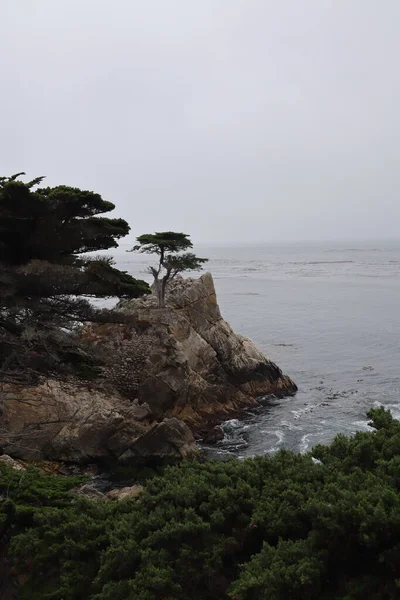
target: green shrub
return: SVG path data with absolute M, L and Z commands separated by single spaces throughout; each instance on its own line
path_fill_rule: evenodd
M 20 579 L 19 598 L 25 600 L 241 600 L 396 600 L 400 595 L 400 425 L 384 408 L 369 412 L 375 431 L 357 434 L 350 439 L 339 435 L 330 446 L 319 446 L 304 456 L 283 450 L 274 456 L 227 462 L 185 462 L 148 479 L 145 493 L 136 501 L 94 503 L 70 494 L 68 489 L 77 483 L 65 478 L 41 476 L 36 472 L 13 473 L 1 466 L 0 489 L 3 496 L 0 525 L 7 534 L 8 554 Z M 322 464 L 314 464 L 312 456 L 319 458 Z

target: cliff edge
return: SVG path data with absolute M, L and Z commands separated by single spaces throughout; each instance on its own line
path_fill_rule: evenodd
M 152 296 L 138 300 L 121 302 L 116 310 L 130 315 L 131 324 L 94 324 L 87 327 L 82 335 L 95 345 L 104 362 L 102 377 L 90 383 L 70 378 L 66 380 L 43 380 L 37 386 L 20 386 L 0 383 L 0 450 L 14 457 L 29 460 L 57 460 L 73 462 L 108 461 L 135 464 L 180 460 L 196 447 L 193 432 L 202 432 L 218 421 L 256 404 L 259 396 L 293 394 L 297 389 L 292 380 L 258 350 L 250 340 L 234 333 L 229 325 L 221 316 L 216 297 L 212 276 L 208 272 L 198 279 L 179 279 L 171 285 L 165 309 L 158 309 Z
M 270 395 L 281 396 L 293 394 L 297 389 L 293 381 L 281 371 L 279 367 L 258 350 L 251 340 L 235 333 L 227 322 L 222 318 L 218 304 L 212 274 L 206 273 L 198 279 L 178 279 L 171 284 L 164 309 L 155 308 L 156 299 L 152 296 L 120 303 L 117 310 L 133 313 L 137 319 L 136 326 L 108 324 L 92 326 L 87 334 L 94 343 L 106 349 L 108 357 L 107 378 L 125 396 L 148 404 L 155 418 L 176 416 L 197 429 L 245 408 L 256 405 L 256 397 Z

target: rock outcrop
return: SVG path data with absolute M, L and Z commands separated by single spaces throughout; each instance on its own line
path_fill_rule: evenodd
M 217 301 L 214 284 L 211 274 L 207 273 L 198 279 L 179 279 L 171 285 L 165 309 L 156 309 L 153 296 L 137 300 L 120 302 L 118 310 L 134 313 L 137 318 L 136 326 L 108 324 L 92 326 L 87 334 L 92 341 L 107 350 L 109 358 L 107 377 L 121 393 L 148 405 L 154 417 L 176 416 L 195 428 L 201 428 L 243 409 L 257 404 L 256 397 L 271 395 L 280 396 L 293 394 L 297 389 L 293 381 L 257 349 L 251 340 L 235 333 L 221 315 Z
M 83 463 L 102 461 L 135 464 L 176 461 L 187 455 L 196 447 L 192 431 L 205 431 L 217 422 L 245 408 L 257 405 L 257 396 L 276 395 L 290 395 L 296 391 L 296 386 L 278 367 L 261 353 L 250 340 L 236 334 L 221 316 L 211 275 L 207 273 L 198 279 L 178 280 L 171 287 L 164 310 L 156 308 L 152 297 L 122 302 L 116 310 L 134 314 L 133 324 L 99 324 L 88 327 L 84 334 L 104 356 L 105 364 L 103 378 L 89 385 L 72 379 L 65 381 L 47 380 L 31 387 L 2 384 L 0 391 L 0 452 L 25 460 L 50 460 Z
M 127 499 L 136 499 L 143 493 L 144 489 L 143 485 L 137 484 L 128 487 L 118 488 L 113 489 L 107 493 L 107 498 L 114 500 L 118 500 L 119 501 Z
M 1 454 L 3 455 L 0 455 L 0 464 L 6 465 L 6 466 L 10 468 L 14 471 L 25 471 L 26 469 L 21 463 L 9 456 L 5 454 Z
M 140 484 L 135 484 L 131 486 L 119 488 L 114 488 L 104 493 L 99 490 L 93 485 L 90 483 L 72 491 L 79 496 L 81 496 L 96 501 L 102 501 L 113 500 L 120 501 L 128 499 L 135 500 L 142 494 L 145 488 Z
M 75 381 L 62 381 L 48 380 L 37 386 L 28 387 L 2 386 L 1 400 L 2 412 L 0 419 L 0 447 L 5 454 L 31 461 L 50 460 L 83 463 L 99 461 L 139 464 L 151 461 L 172 461 L 181 459 L 195 447 L 193 435 L 187 425 L 175 418 L 166 418 L 157 423 L 150 419 L 147 407 L 130 401 L 115 390 L 104 385 L 89 386 Z

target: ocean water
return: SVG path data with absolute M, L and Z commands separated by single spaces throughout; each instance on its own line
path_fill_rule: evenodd
M 299 390 L 296 396 L 284 399 L 270 399 L 238 420 L 232 420 L 224 424 L 225 438 L 211 453 L 223 456 L 230 454 L 241 457 L 272 453 L 282 448 L 305 452 L 318 443 L 327 443 L 339 432 L 348 434 L 368 429 L 367 411 L 372 407 L 382 405 L 390 408 L 395 418 L 400 416 L 400 242 L 376 242 L 269 244 L 240 246 L 196 247 L 196 253 L 210 259 L 207 268 L 214 276 L 218 299 L 223 316 L 237 332 L 249 337 L 298 384 Z M 123 246 L 114 253 L 118 267 L 144 279 L 148 256 L 127 253 Z

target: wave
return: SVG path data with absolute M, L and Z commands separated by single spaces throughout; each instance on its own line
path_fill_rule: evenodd
M 321 436 L 321 432 L 315 432 L 313 433 L 309 433 L 302 436 L 299 446 L 299 452 L 302 454 L 306 453 L 309 449 L 311 442 L 310 438 L 314 437 L 318 437 L 317 438 Z
M 267 265 L 265 265 L 261 267 L 248 267 L 238 268 L 239 271 L 244 272 L 256 272 L 265 269 Z
M 336 248 L 334 249 L 323 250 L 322 252 L 329 253 L 336 253 L 341 252 L 339 253 L 346 252 L 381 252 L 385 250 L 381 248 Z
M 304 266 L 308 265 L 339 264 L 347 264 L 354 263 L 354 261 L 352 260 L 336 260 L 332 261 L 314 261 L 294 262 L 289 262 L 288 264 L 296 265 L 300 265 Z
M 318 403 L 316 404 L 308 404 L 303 408 L 295 410 L 293 410 L 289 411 L 293 414 L 293 418 L 297 420 L 298 419 L 302 418 L 302 416 L 307 414 L 311 412 L 316 408 L 320 406 L 319 405 Z
M 381 248 L 350 248 L 348 249 L 343 250 L 346 251 L 350 251 L 355 252 L 353 251 L 364 252 L 381 252 L 385 250 Z
M 368 421 L 360 420 L 352 422 L 352 425 L 356 427 L 355 431 L 352 431 L 352 434 L 354 434 L 358 431 L 362 430 L 363 431 L 374 431 L 374 428 L 370 426 Z
M 271 435 L 275 436 L 277 439 L 276 444 L 271 447 L 265 450 L 264 453 L 267 454 L 278 452 L 281 448 L 285 438 L 285 433 L 281 430 L 262 430 L 261 433 L 268 433 Z
M 228 436 L 234 432 L 240 429 L 242 429 L 243 425 L 243 423 L 238 419 L 231 419 L 222 423 L 221 426 L 226 436 Z

